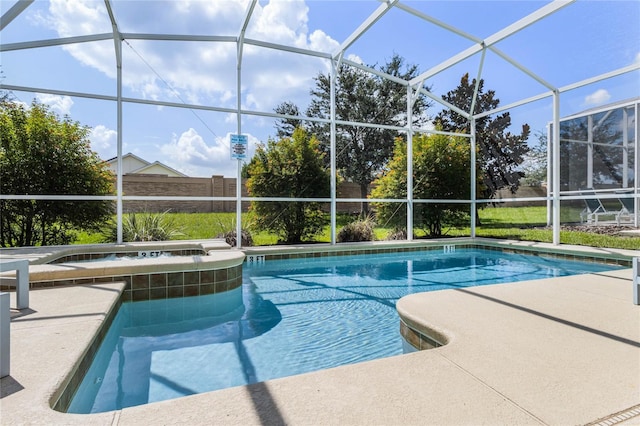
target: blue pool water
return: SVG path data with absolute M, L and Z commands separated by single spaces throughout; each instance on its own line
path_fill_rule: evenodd
M 472 249 L 459 249 L 452 254 L 433 251 L 377 255 L 332 257 L 308 260 L 274 261 L 244 267 L 242 287 L 224 294 L 123 304 L 68 410 L 74 413 L 101 412 L 282 377 L 400 354 L 402 346 L 395 303 L 400 297 L 412 293 L 562 276 L 615 269 L 611 266 L 595 263 L 587 263 Z

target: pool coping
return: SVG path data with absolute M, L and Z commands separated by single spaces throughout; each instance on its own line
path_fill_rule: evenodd
M 16 258 L 21 259 L 28 259 L 31 265 L 41 265 L 48 264 L 58 259 L 63 257 L 81 253 L 110 253 L 114 251 L 123 252 L 136 252 L 142 249 L 151 249 L 165 251 L 169 251 L 195 249 L 201 250 L 203 255 L 215 250 L 226 250 L 231 247 L 222 239 L 209 239 L 205 240 L 185 240 L 134 242 L 117 244 L 113 243 L 97 244 L 74 245 L 9 248 L 0 248 L 0 254 L 3 258 L 12 259 Z
M 497 389 L 495 384 L 464 365 L 465 356 L 474 358 L 462 337 L 470 332 L 454 322 L 466 311 L 448 312 L 438 317 L 435 311 L 426 316 L 420 305 L 445 296 L 449 303 L 459 303 L 472 309 L 485 299 L 454 291 L 422 293 L 415 303 L 418 308 L 402 308 L 405 316 L 415 317 L 413 323 L 439 329 L 450 338 L 449 344 L 436 349 L 229 389 L 100 414 L 78 415 L 60 413 L 50 409 L 51 399 L 74 362 L 69 360 L 83 352 L 116 300 L 117 282 L 77 287 L 75 293 L 71 287 L 32 291 L 32 311 L 15 313 L 12 323 L 12 376 L 2 379 L 2 398 L 0 402 L 3 423 L 96 424 L 136 424 L 142 422 L 155 422 L 176 424 L 213 422 L 231 424 L 289 423 L 293 424 L 336 423 L 370 424 L 375 423 L 509 423 L 532 424 L 551 423 L 544 413 L 555 412 L 551 407 L 529 407 L 514 397 Z M 625 269 L 608 275 L 590 274 L 590 292 L 566 290 L 573 300 L 561 300 L 568 306 L 581 303 L 585 297 L 591 300 L 594 293 L 611 305 L 608 309 L 594 310 L 591 318 L 566 319 L 577 323 L 591 321 L 617 329 L 623 315 L 628 340 L 639 341 L 638 331 L 627 329 L 640 319 L 640 309 L 629 307 L 631 295 L 624 301 L 625 286 L 630 290 L 630 269 Z M 608 387 L 599 391 L 617 397 L 616 403 L 602 404 L 601 395 L 563 395 L 563 378 L 571 385 L 575 378 L 558 376 L 555 387 L 545 392 L 562 392 L 562 403 L 591 404 L 599 409 L 555 415 L 568 423 L 588 423 L 640 403 L 637 391 L 640 374 L 632 374 L 634 366 L 629 369 L 628 355 L 618 361 L 614 355 L 620 351 L 615 342 L 597 342 L 598 346 L 612 354 L 608 364 L 613 376 L 626 367 L 630 377 L 627 384 L 635 388 Z M 600 249 L 478 239 L 455 239 L 459 243 L 479 243 L 505 248 L 525 247 L 530 251 L 550 250 L 570 256 L 587 256 L 602 255 L 608 258 L 626 258 L 640 254 L 634 251 Z M 246 255 L 301 250 L 314 253 L 328 248 L 312 245 L 303 247 L 258 248 L 245 250 Z M 553 310 L 558 301 L 537 299 L 525 283 L 509 285 L 526 293 L 523 307 L 536 302 Z M 506 286 L 495 285 L 480 289 L 478 294 L 490 297 L 500 296 Z M 575 285 L 573 278 L 543 280 L 542 286 Z M 522 388 L 527 390 L 526 372 L 513 380 Z M 497 343 L 520 337 L 516 336 L 491 336 Z M 367 244 L 354 244 L 354 250 L 367 250 Z M 393 249 L 398 243 L 376 245 Z M 448 239 L 439 241 L 440 246 L 454 242 Z M 614 302 L 606 295 L 615 289 Z M 535 394 L 543 393 L 541 388 L 529 389 Z M 545 337 L 545 328 L 541 327 L 538 334 Z M 478 331 L 479 335 L 492 332 L 488 329 Z M 546 354 L 553 360 L 552 347 Z M 443 395 L 434 392 L 435 383 Z M 612 315 L 616 322 L 608 324 Z M 409 243 L 410 248 L 421 243 Z

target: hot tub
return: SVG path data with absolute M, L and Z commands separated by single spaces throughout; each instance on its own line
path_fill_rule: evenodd
M 132 301 L 194 296 L 222 292 L 239 287 L 242 282 L 242 265 L 245 255 L 240 251 L 233 250 L 222 240 L 205 240 L 199 241 L 160 242 L 113 244 L 77 246 L 42 247 L 2 252 L 14 257 L 28 258 L 30 262 L 29 279 L 31 289 L 60 286 L 77 285 L 122 281 L 126 283 L 121 301 Z M 124 256 L 137 258 L 133 259 L 119 259 Z M 170 254 L 170 256 L 157 257 L 160 254 Z M 115 255 L 115 260 L 106 258 Z

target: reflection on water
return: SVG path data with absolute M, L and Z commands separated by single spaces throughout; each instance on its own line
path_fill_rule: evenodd
M 243 340 L 251 339 L 268 331 L 279 323 L 282 317 L 278 309 L 271 301 L 263 299 L 251 285 L 224 293 L 190 298 L 130 303 L 123 304 L 89 371 L 68 411 L 82 413 L 107 411 L 206 391 L 229 386 L 228 380 L 221 386 L 216 386 L 214 376 L 209 388 L 194 387 L 172 375 L 186 368 L 198 371 L 201 376 L 206 376 L 212 365 L 221 366 L 212 360 L 215 356 L 207 356 L 218 347 L 231 345 L 235 350 L 247 383 L 256 381 L 251 363 L 244 350 Z M 192 356 L 194 352 L 200 352 L 199 356 Z

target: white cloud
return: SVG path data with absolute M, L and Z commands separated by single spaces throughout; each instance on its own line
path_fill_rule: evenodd
M 309 37 L 309 48 L 313 50 L 321 51 L 326 52 L 333 52 L 338 46 L 339 48 L 339 43 L 321 30 L 314 30 Z
M 234 43 L 168 42 L 125 40 L 123 47 L 123 81 L 126 88 L 138 96 L 149 99 L 196 103 L 227 107 L 236 107 L 236 47 Z M 210 1 L 181 1 L 174 2 L 114 2 L 113 7 L 121 31 L 144 33 L 210 34 L 237 36 L 246 10 L 246 0 Z M 315 76 L 319 71 L 327 72 L 329 63 L 321 59 L 246 45 L 244 51 L 242 82 L 243 105 L 268 112 L 284 100 L 291 100 L 304 107 Z M 304 0 L 270 1 L 256 4 L 247 32 L 248 37 L 300 48 L 332 52 L 340 45 L 320 29 L 308 30 L 308 8 Z M 104 3 L 91 0 L 51 0 L 48 16 L 42 19 L 62 37 L 111 31 Z M 80 63 L 98 70 L 110 78 L 115 78 L 116 71 L 113 42 L 109 41 L 71 45 L 63 47 Z
M 304 1 L 269 1 L 264 7 L 256 6 L 252 19 L 254 20 L 248 30 L 248 37 L 252 38 L 265 39 L 273 42 L 285 44 L 292 44 L 297 47 L 303 48 L 308 47 L 307 38 L 308 8 Z
M 209 145 L 195 129 L 191 128 L 179 135 L 174 135 L 173 140 L 169 143 L 160 146 L 160 152 L 165 156 L 166 160 L 159 160 L 170 166 L 190 176 L 201 176 L 222 175 L 233 178 L 237 172 L 237 160 L 232 160 L 230 156 L 230 133 L 223 137 L 215 137 Z M 248 158 L 253 156 L 258 139 L 249 134 L 249 143 Z
M 233 113 L 229 113 L 225 115 L 224 119 L 224 123 L 229 124 L 237 124 L 237 114 Z
M 50 106 L 52 110 L 62 116 L 70 114 L 70 110 L 74 103 L 72 99 L 68 96 L 61 96 L 57 95 L 45 94 L 37 93 L 36 97 L 39 102 Z
M 640 63 L 640 53 L 639 51 L 636 55 L 634 63 Z
M 608 101 L 611 97 L 608 91 L 604 89 L 600 89 L 585 97 L 585 105 L 596 105 L 604 103 Z
M 98 125 L 91 130 L 90 137 L 92 149 L 98 152 L 98 153 L 107 151 L 110 148 L 116 143 L 117 135 L 117 131 L 110 129 L 103 125 Z
M 40 16 L 38 20 L 49 28 L 57 31 L 60 36 L 66 37 L 102 33 L 107 33 L 111 31 L 110 22 L 105 9 L 99 2 L 87 1 L 77 1 L 51 0 L 49 8 L 50 16 Z
M 347 54 L 347 59 L 359 64 L 364 65 L 364 62 L 361 57 L 358 56 L 354 54 L 349 54 L 348 56 Z
M 108 33 L 112 31 L 109 18 L 104 5 L 99 2 L 83 0 L 77 1 L 51 0 L 49 7 L 49 16 L 38 16 L 36 20 L 42 25 L 57 32 L 60 37 L 68 37 L 104 33 Z M 115 58 L 113 41 L 93 43 L 83 43 L 76 45 L 67 45 L 62 48 L 83 64 L 99 70 L 111 78 L 116 78 Z

